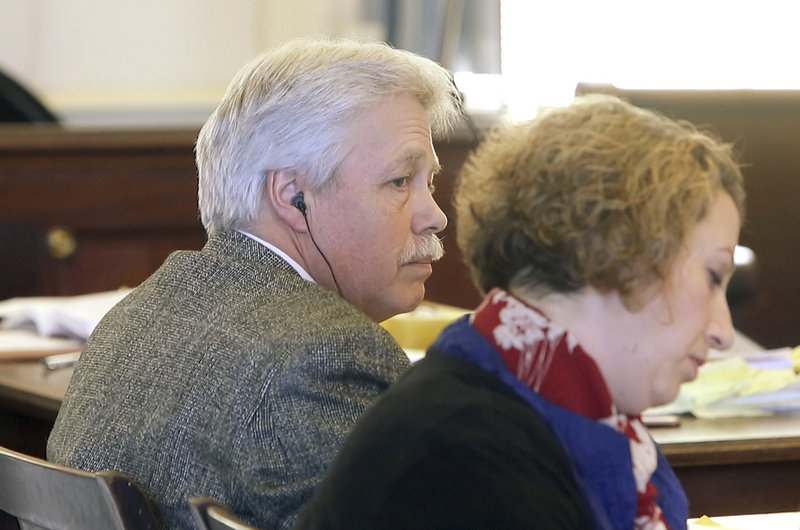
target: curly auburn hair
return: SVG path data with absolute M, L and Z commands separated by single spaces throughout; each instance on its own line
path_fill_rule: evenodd
M 717 192 L 722 189 L 732 197 L 742 220 L 744 216 L 744 192 L 742 176 L 729 144 L 722 143 L 685 122 L 678 122 L 607 95 L 580 96 L 567 107 L 547 110 L 534 120 L 493 131 L 468 158 L 459 175 L 454 196 L 457 240 L 477 287 L 484 293 L 495 287 L 524 289 L 534 293 L 574 292 L 588 285 L 602 292 L 618 292 L 627 305 L 644 289 L 666 279 L 688 233 L 704 216 Z

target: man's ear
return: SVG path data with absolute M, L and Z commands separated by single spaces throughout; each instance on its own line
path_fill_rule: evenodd
M 292 200 L 300 191 L 297 181 L 297 171 L 289 169 L 268 171 L 262 193 L 262 199 L 268 203 L 279 218 L 296 232 L 307 232 L 307 227 L 303 212 L 294 205 Z

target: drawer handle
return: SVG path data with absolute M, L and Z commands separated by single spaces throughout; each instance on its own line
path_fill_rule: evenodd
M 47 245 L 51 256 L 57 259 L 67 259 L 74 255 L 77 247 L 77 242 L 73 234 L 67 229 L 60 227 L 52 227 L 47 234 Z

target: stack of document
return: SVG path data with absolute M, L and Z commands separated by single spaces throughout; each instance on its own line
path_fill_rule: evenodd
M 695 380 L 682 385 L 677 399 L 668 405 L 647 410 L 647 414 L 677 414 L 690 413 L 696 417 L 705 418 L 772 415 L 776 413 L 800 411 L 800 347 L 771 350 L 753 351 L 749 353 L 728 353 L 714 352 L 707 363 L 701 367 Z
M 75 339 L 40 336 L 31 330 L 1 330 L 0 335 L 0 361 L 18 361 L 35 360 L 54 355 L 73 353 L 81 350 L 83 342 Z
M 120 289 L 114 291 L 110 291 L 74 296 L 50 297 L 21 297 L 0 301 L 0 329 L 31 329 L 43 336 L 59 336 L 76 338 L 85 340 L 108 310 L 130 292 L 130 289 Z
M 16 360 L 40 358 L 50 354 L 78 351 L 96 325 L 109 309 L 129 293 L 130 289 L 119 290 L 75 296 L 53 297 L 21 297 L 0 301 L 0 360 Z

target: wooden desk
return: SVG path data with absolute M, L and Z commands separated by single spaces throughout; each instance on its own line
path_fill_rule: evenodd
M 706 420 L 683 418 L 680 428 L 651 429 L 653 435 L 681 481 L 690 501 L 690 516 L 697 517 L 704 515 L 728 515 L 796 511 L 800 505 L 800 415 L 783 415 L 773 417 Z
M 683 418 L 680 427 L 655 429 L 651 432 L 678 475 L 690 500 L 690 516 L 697 517 L 704 515 L 728 515 L 796 511 L 800 505 L 800 416 L 785 416 L 707 420 Z M 0 363 L 0 444 L 30 454 L 44 456 L 46 441 L 72 373 L 70 368 L 48 371 L 37 362 Z
M 45 455 L 46 442 L 72 374 L 71 367 L 48 371 L 37 361 L 0 363 L 0 438 L 0 445 L 15 450 L 40 457 Z

